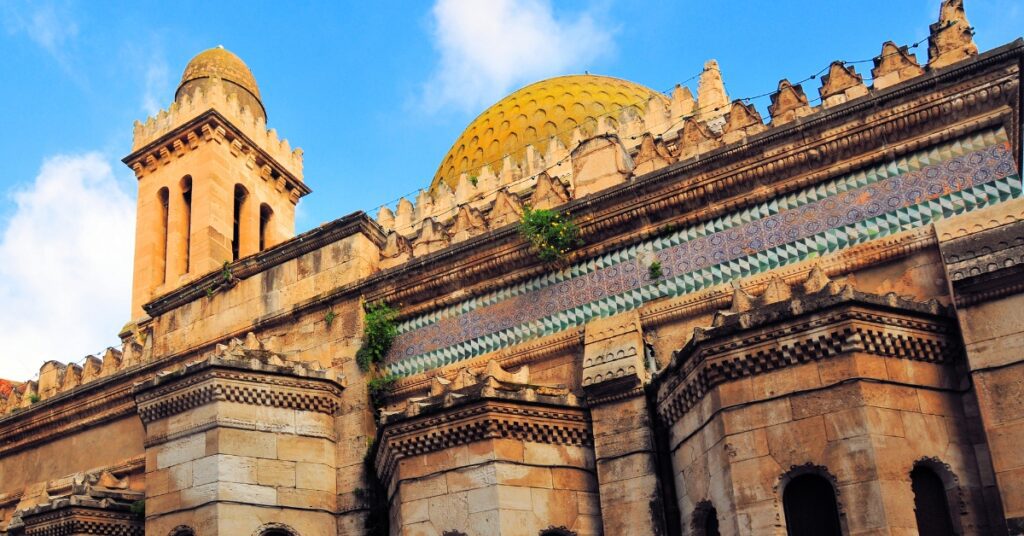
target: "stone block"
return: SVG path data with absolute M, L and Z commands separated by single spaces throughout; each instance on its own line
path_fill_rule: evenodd
M 430 518 L 428 504 L 428 499 L 421 499 L 413 501 L 402 502 L 400 506 L 400 512 L 399 514 L 402 524 L 410 524 L 425 521 L 429 521 Z
M 800 465 L 809 461 L 822 459 L 827 440 L 826 428 L 824 418 L 820 416 L 816 416 L 773 426 L 766 428 L 766 437 L 771 455 L 780 466 L 785 467 Z
M 177 491 L 193 486 L 193 470 L 195 462 L 187 462 L 172 466 L 165 470 L 167 491 Z M 147 476 L 147 489 L 148 487 L 148 474 Z
M 285 487 L 296 487 L 296 462 L 264 459 L 257 459 L 257 483 L 264 486 Z
M 257 480 L 257 471 L 256 460 L 248 457 L 229 455 L 215 455 L 202 458 L 193 462 L 193 485 L 197 486 L 213 482 L 232 482 L 254 484 Z
M 638 477 L 655 474 L 656 470 L 652 456 L 647 453 L 638 453 L 627 456 L 604 459 L 599 460 L 597 464 L 599 481 L 603 489 L 606 485 L 621 481 L 634 479 Z
M 771 456 L 766 456 L 742 461 L 732 465 L 731 469 L 733 493 L 737 507 L 743 506 L 774 498 L 775 494 L 773 487 L 778 478 L 785 471 Z
M 315 490 L 286 488 L 277 488 L 277 502 L 280 506 L 307 509 L 334 510 L 336 506 L 336 497 L 333 493 Z
M 545 467 L 534 467 L 526 465 L 506 464 L 496 464 L 496 478 L 498 483 L 505 485 L 512 486 L 538 488 L 552 488 L 552 482 L 551 471 Z
M 532 498 L 530 488 L 525 487 L 496 485 L 498 503 L 498 507 L 503 510 L 507 509 L 512 510 L 519 510 L 532 511 Z
M 217 454 L 227 454 L 257 458 L 277 458 L 277 437 L 271 433 L 247 430 L 241 430 L 229 428 L 217 428 L 206 433 L 206 454 L 212 455 Z
M 720 443 L 720 447 L 724 452 L 726 458 L 732 462 L 740 461 L 769 454 L 768 438 L 765 429 L 757 429 L 750 431 L 729 435 Z
M 497 463 L 488 463 L 487 464 L 458 469 L 444 473 L 444 475 L 449 493 L 465 491 L 487 486 L 491 486 L 499 482 L 499 468 Z
M 571 526 L 575 521 L 578 514 L 578 499 L 574 492 L 566 490 L 556 490 L 533 488 L 530 490 L 532 501 L 532 511 L 535 516 L 544 523 L 556 526 Z
M 333 467 L 324 464 L 303 462 L 297 462 L 295 468 L 296 488 L 316 490 L 330 492 L 334 492 L 336 488 L 336 476 Z
M 186 508 L 192 508 L 197 506 L 216 501 L 218 494 L 218 483 L 212 482 L 200 486 L 196 486 L 180 491 L 180 499 L 181 507 Z
M 863 399 L 857 384 L 846 384 L 825 390 L 798 395 L 788 398 L 791 404 L 793 419 L 800 419 L 816 415 L 820 415 L 862 405 Z
M 581 467 L 593 467 L 592 455 L 588 450 L 582 447 L 569 445 L 559 445 L 528 442 L 523 442 L 523 461 L 528 464 L 553 466 L 557 465 Z
M 774 371 L 755 375 L 751 378 L 751 388 L 754 399 L 764 399 L 787 394 L 797 391 L 817 387 L 821 385 L 817 363 L 809 363 L 800 365 L 782 368 Z
M 489 486 L 487 487 L 474 489 L 467 492 L 467 500 L 468 510 L 471 515 L 475 513 L 491 511 L 495 511 L 499 508 L 498 495 L 498 490 L 496 486 Z
M 553 489 L 566 489 L 591 492 L 597 490 L 597 483 L 593 474 L 583 469 L 578 469 L 559 467 L 552 467 L 550 470 Z
M 191 461 L 205 456 L 206 450 L 206 444 L 204 438 L 201 434 L 197 434 L 167 442 L 154 448 L 156 459 L 156 469 L 163 469 L 175 465 Z
M 250 484 L 231 482 L 222 482 L 217 485 L 217 496 L 218 500 L 250 504 L 273 505 L 277 505 L 277 490 L 273 487 Z
M 418 499 L 431 497 L 447 493 L 446 477 L 442 474 L 411 481 L 401 483 L 401 491 L 403 499 L 409 501 Z
M 277 458 L 283 460 L 320 463 L 334 467 L 334 460 L 333 443 L 327 439 L 311 437 L 293 436 L 277 436 Z

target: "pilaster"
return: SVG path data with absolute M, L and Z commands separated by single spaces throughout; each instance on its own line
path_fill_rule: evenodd
M 643 386 L 650 378 L 645 361 L 645 350 L 639 313 L 634 311 L 594 321 L 586 325 L 582 380 L 592 418 L 595 460 L 605 534 L 665 534 L 665 520 L 658 477 L 653 428 Z
M 1024 460 L 1021 447 L 1024 442 L 1024 323 L 1020 312 L 1024 309 L 1024 200 L 1013 200 L 1002 204 L 936 223 L 936 231 L 964 340 L 968 364 L 987 445 L 980 446 L 990 455 L 995 477 L 995 486 L 989 486 L 988 494 L 999 495 L 1010 535 L 1024 534 Z
M 162 374 L 134 387 L 137 407 L 146 429 L 146 533 L 165 534 L 184 523 L 203 535 L 253 534 L 262 522 L 286 523 L 303 534 L 335 534 L 337 433 L 334 423 L 343 386 L 332 371 L 320 369 L 316 364 L 288 362 L 264 349 L 250 333 L 245 342 L 235 339 L 227 346 L 220 346 L 214 356 Z

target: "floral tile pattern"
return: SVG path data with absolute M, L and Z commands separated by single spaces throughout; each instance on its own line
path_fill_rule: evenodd
M 554 273 L 403 322 L 388 358 L 390 371 L 403 377 L 584 324 L 593 318 L 631 310 L 654 298 L 677 296 L 928 224 L 935 220 L 1021 196 L 1021 184 L 1004 130 L 985 132 L 900 159 L 889 164 L 854 173 L 784 197 L 591 260 Z M 664 275 L 657 281 L 649 280 L 641 252 L 647 252 L 662 263 Z

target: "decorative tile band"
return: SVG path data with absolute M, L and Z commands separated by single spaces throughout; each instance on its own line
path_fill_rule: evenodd
M 456 362 L 587 323 L 590 319 L 625 312 L 656 298 L 677 296 L 929 224 L 933 221 L 1021 196 L 1021 185 L 1004 130 L 987 131 L 818 185 L 783 197 L 590 260 L 402 323 L 388 359 L 390 371 L 403 377 Z M 656 259 L 661 262 L 664 275 L 655 282 L 648 278 L 646 264 Z

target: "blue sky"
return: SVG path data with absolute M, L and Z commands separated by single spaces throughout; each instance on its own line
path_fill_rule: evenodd
M 135 178 L 118 160 L 130 151 L 132 122 L 170 103 L 184 65 L 199 51 L 222 43 L 248 63 L 259 83 L 271 127 L 305 151 L 305 179 L 315 192 L 300 202 L 296 227 L 301 232 L 356 210 L 367 210 L 428 185 L 448 147 L 478 112 L 515 88 L 548 76 L 585 71 L 625 78 L 662 91 L 695 75 L 709 57 L 719 61 L 730 98 L 771 92 L 780 78 L 802 79 L 837 59 L 856 60 L 875 56 L 886 39 L 906 45 L 924 38 L 938 14 L 939 0 L 777 1 L 652 1 L 438 0 L 434 2 L 262 2 L 217 4 L 210 2 L 25 2 L 10 0 L 0 3 L 0 163 L 0 357 L 0 377 L 29 378 L 43 360 L 75 361 L 116 341 L 116 332 L 128 320 Z M 967 0 L 967 11 L 982 51 L 1008 42 L 1021 35 L 1023 0 Z M 817 81 L 804 84 L 808 95 L 817 96 Z M 767 98 L 755 101 L 764 116 Z M 924 63 L 926 45 L 916 50 Z M 867 76 L 870 64 L 856 69 Z

